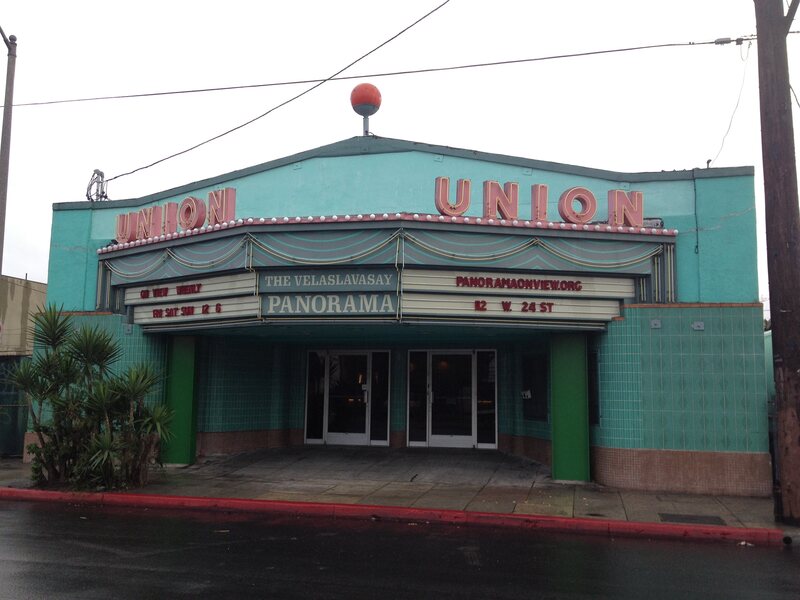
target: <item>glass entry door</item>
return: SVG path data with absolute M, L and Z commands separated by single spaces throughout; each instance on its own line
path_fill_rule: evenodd
M 429 405 L 430 424 L 429 445 L 449 447 L 471 447 L 475 445 L 473 418 L 474 414 L 473 353 L 451 353 L 431 353 Z
M 410 446 L 461 447 L 496 448 L 496 353 L 492 350 L 456 350 L 452 351 L 410 351 L 409 356 L 408 397 L 408 442 Z
M 327 442 L 334 444 L 367 444 L 367 431 L 369 391 L 368 376 L 368 354 L 363 354 L 329 354 L 328 371 L 329 375 L 328 388 Z
M 306 418 L 306 443 L 322 443 L 345 445 L 388 445 L 389 391 L 389 353 L 385 351 L 370 352 L 348 351 L 334 352 L 314 351 L 308 354 Z

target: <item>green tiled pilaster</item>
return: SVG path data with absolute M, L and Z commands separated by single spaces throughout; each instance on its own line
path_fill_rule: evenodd
M 552 430 L 552 475 L 555 480 L 590 481 L 589 462 L 588 387 L 587 376 L 587 344 L 585 335 L 578 333 L 564 334 L 556 334 L 551 337 L 550 354 Z
M 195 338 L 175 335 L 170 341 L 166 382 L 166 404 L 174 412 L 171 424 L 172 439 L 162 445 L 162 462 L 173 464 L 190 464 L 194 461 L 196 445 L 196 407 L 194 390 L 195 376 Z

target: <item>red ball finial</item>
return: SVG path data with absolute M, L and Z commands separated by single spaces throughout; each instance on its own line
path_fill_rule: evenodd
M 381 103 L 381 94 L 377 87 L 368 83 L 363 83 L 356 86 L 351 93 L 351 104 L 355 112 L 360 115 L 366 117 L 370 116 L 376 113 L 380 107 Z

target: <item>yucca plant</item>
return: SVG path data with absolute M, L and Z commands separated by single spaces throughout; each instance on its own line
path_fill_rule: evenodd
M 120 434 L 125 445 L 123 464 L 125 471 L 124 479 L 133 485 L 146 485 L 150 460 L 157 458 L 156 452 L 159 444 L 159 434 L 147 426 L 149 411 L 145 404 L 144 399 L 160 380 L 148 365 L 136 365 L 112 381 L 112 386 L 126 410 L 126 415 L 120 415 Z M 171 412 L 162 405 L 156 405 L 161 407 L 171 419 Z
M 69 336 L 67 343 L 67 352 L 78 365 L 85 380 L 86 385 L 90 387 L 95 380 L 102 379 L 108 376 L 110 367 L 118 360 L 121 354 L 121 350 L 111 334 L 98 327 L 83 326 Z
M 121 349 L 111 334 L 98 327 L 73 328 L 70 317 L 51 304 L 32 318 L 36 350 L 34 357 L 18 366 L 8 379 L 24 392 L 30 405 L 31 426 L 39 442 L 27 448 L 34 455 L 33 474 L 40 483 L 56 484 L 66 482 L 81 488 L 109 488 L 146 484 L 149 465 L 157 457 L 160 441 L 170 438 L 169 425 L 173 413 L 162 405 L 147 406 L 144 400 L 160 381 L 158 376 L 148 365 L 136 365 L 114 375 L 114 366 L 121 357 Z
M 114 436 L 110 430 L 104 430 L 91 436 L 76 468 L 75 483 L 81 487 L 90 487 L 104 489 L 111 489 L 123 483 L 119 476 L 119 467 L 122 457 L 120 440 Z

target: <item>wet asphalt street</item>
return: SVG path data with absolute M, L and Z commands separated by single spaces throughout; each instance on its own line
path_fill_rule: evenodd
M 439 598 L 538 598 L 557 599 L 614 598 L 795 599 L 800 597 L 800 548 L 767 548 L 554 535 L 522 531 L 443 525 L 263 517 L 197 512 L 175 513 L 0 501 L 0 599 L 93 598 Z

